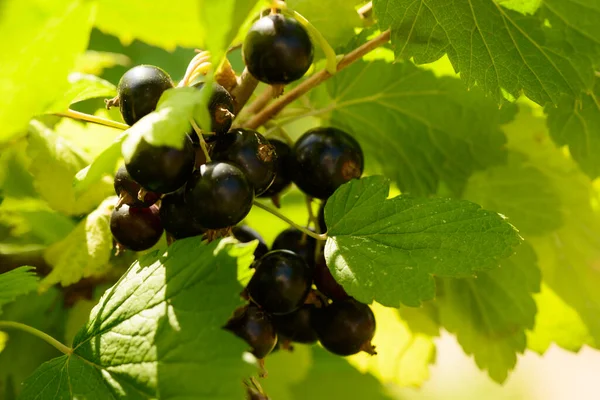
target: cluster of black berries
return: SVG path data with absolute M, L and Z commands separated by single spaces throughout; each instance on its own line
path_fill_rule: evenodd
M 369 307 L 351 298 L 330 274 L 321 248 L 313 238 L 295 229 L 288 229 L 278 236 L 270 251 L 257 233 L 246 226 L 237 226 L 251 210 L 255 197 L 277 197 L 293 183 L 308 196 L 323 200 L 319 214 L 320 232 L 326 231 L 323 215 L 324 203 L 340 185 L 362 175 L 364 162 L 362 150 L 354 138 L 341 130 L 329 127 L 311 129 L 299 138 L 293 146 L 283 141 L 267 139 L 256 130 L 231 128 L 234 116 L 234 100 L 226 89 L 214 83 L 208 107 L 212 125 L 211 134 L 201 138 L 191 129 L 180 149 L 152 145 L 141 138 L 134 152 L 116 174 L 114 184 L 119 200 L 111 217 L 110 228 L 120 248 L 141 251 L 154 246 L 165 230 L 171 240 L 203 235 L 209 240 L 231 234 L 243 243 L 257 239 L 261 243 L 255 252 L 254 273 L 245 291 L 249 303 L 235 312 L 225 327 L 248 341 L 256 358 L 263 359 L 279 343 L 286 347 L 292 342 L 313 343 L 319 340 L 325 348 L 336 354 L 348 355 L 363 351 L 375 353 L 371 342 L 375 329 L 375 319 Z M 250 30 L 243 46 L 244 59 L 249 72 L 262 82 L 280 85 L 296 80 L 304 75 L 313 62 L 313 46 L 305 29 L 296 21 L 278 14 L 272 14 L 257 21 Z M 124 74 L 118 86 L 118 97 L 109 104 L 118 105 L 125 122 L 132 125 L 154 110 L 162 93 L 174 85 L 169 75 L 158 67 L 142 65 L 133 68 Z M 211 162 L 206 160 L 200 141 L 205 141 Z M 204 83 L 194 85 L 203 91 Z

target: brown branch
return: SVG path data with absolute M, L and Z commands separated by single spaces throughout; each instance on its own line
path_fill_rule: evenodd
M 238 83 L 231 93 L 232 97 L 234 98 L 235 114 L 238 115 L 245 105 L 258 85 L 258 80 L 252 76 L 249 72 L 247 68 L 245 68 L 238 80 Z
M 332 77 L 330 73 L 325 70 L 321 70 L 272 103 L 245 123 L 243 127 L 255 129 L 261 126 L 276 115 L 289 104 L 323 82 Z M 388 42 L 390 38 L 390 29 L 380 35 L 357 48 L 343 57 L 337 65 L 338 72 L 360 59 L 365 55 L 377 48 Z

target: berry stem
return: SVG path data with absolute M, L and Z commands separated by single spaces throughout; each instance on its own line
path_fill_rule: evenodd
M 310 77 L 269 105 L 259 113 L 245 123 L 243 127 L 255 129 L 261 126 L 267 121 L 276 115 L 290 103 L 299 98 L 312 89 L 333 76 L 326 70 L 321 70 Z M 337 71 L 344 69 L 353 63 L 359 60 L 365 55 L 388 42 L 390 38 L 390 30 L 387 30 L 378 36 L 365 43 L 343 57 L 337 66 Z
M 328 238 L 326 234 L 318 234 L 305 227 L 294 222 L 278 211 L 267 206 L 263 204 L 256 200 L 254 200 L 254 205 L 266 211 L 279 218 L 293 227 L 299 230 L 305 234 L 314 238 L 315 239 L 324 241 Z
M 129 125 L 115 121 L 100 117 L 68 109 L 65 112 L 55 113 L 53 115 L 84 121 L 96 124 L 118 129 L 125 130 L 129 129 Z
M 195 120 L 191 119 L 190 121 L 192 125 L 194 130 L 198 136 L 200 145 L 206 159 L 206 162 L 210 162 L 211 160 L 202 132 L 200 128 L 195 121 Z
M 254 101 L 247 105 L 244 111 L 244 115 L 239 118 L 243 122 L 244 117 L 248 118 L 248 116 L 251 116 L 261 111 L 273 98 L 274 91 L 271 85 L 265 88 L 265 89 Z
M 238 83 L 235 88 L 231 92 L 231 94 L 234 99 L 235 105 L 235 114 L 239 115 L 241 111 L 255 90 L 258 84 L 258 80 L 251 75 L 246 67 L 238 79 Z
M 29 333 L 45 341 L 54 347 L 58 350 L 66 355 L 70 355 L 73 353 L 73 349 L 65 345 L 57 340 L 51 336 L 35 328 L 28 325 L 13 321 L 0 321 L 0 328 L 12 328 L 21 330 Z

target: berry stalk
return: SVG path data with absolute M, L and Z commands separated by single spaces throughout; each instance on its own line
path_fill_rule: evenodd
M 281 219 L 285 222 L 309 236 L 315 239 L 325 241 L 329 237 L 325 234 L 318 234 L 294 222 L 278 211 L 267 206 L 255 200 L 253 204 L 258 207 L 264 210 Z
M 68 109 L 65 112 L 55 113 L 53 115 L 79 120 L 109 127 L 122 130 L 126 130 L 129 129 L 129 125 L 125 124 L 119 122 L 96 116 Z
M 18 329 L 22 331 L 27 332 L 43 340 L 54 347 L 58 350 L 66 355 L 70 355 L 73 353 L 73 349 L 67 346 L 60 342 L 56 339 L 49 335 L 35 328 L 28 325 L 13 321 L 0 321 L 0 328 L 9 328 Z

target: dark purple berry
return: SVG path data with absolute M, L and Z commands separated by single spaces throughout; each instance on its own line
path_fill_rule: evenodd
M 314 268 L 315 260 L 316 239 L 307 235 L 295 228 L 287 228 L 278 235 L 275 239 L 272 246 L 272 250 L 288 250 L 297 254 L 303 258 L 309 267 Z
M 338 129 L 329 127 L 320 127 L 308 131 L 298 139 L 293 149 L 295 168 L 293 168 L 293 180 L 300 190 L 310 196 L 321 199 L 326 199 L 332 195 L 338 187 L 354 178 L 359 178 L 362 174 L 364 166 L 362 149 L 356 140 L 348 134 Z
M 318 217 L 318 221 L 320 232 L 321 233 L 325 233 L 327 232 L 327 228 L 325 220 L 324 212 L 326 204 L 326 200 L 323 200 L 319 208 Z
M 221 229 L 236 225 L 247 216 L 252 206 L 254 197 L 254 192 L 245 175 L 239 168 L 229 162 L 213 161 L 201 166 L 199 170 L 195 172 L 186 185 L 185 194 L 185 200 L 193 211 L 194 220 L 201 226 L 207 229 Z
M 113 210 L 110 220 L 110 228 L 114 238 L 122 247 L 135 251 L 141 251 L 146 250 L 154 246 L 158 241 L 163 233 L 163 229 L 159 215 L 159 210 L 157 206 L 153 205 L 148 208 L 139 208 L 122 205 L 119 210 Z
M 311 322 L 323 347 L 333 353 L 344 356 L 355 354 L 361 351 L 364 351 L 370 354 L 376 354 L 371 343 L 375 333 L 376 324 L 374 315 L 368 305 L 363 304 L 351 298 L 343 300 L 335 301 L 330 305 L 324 308 L 318 309 L 314 309 L 311 318 Z
M 332 275 L 328 267 L 323 252 L 317 258 L 317 259 L 314 277 L 314 283 L 318 290 L 327 297 L 333 300 L 341 300 L 347 298 L 348 295 L 344 289 L 335 279 Z
M 268 355 L 273 349 L 277 342 L 277 335 L 274 327 L 268 315 L 254 304 L 249 304 L 237 310 L 232 318 L 227 323 L 224 328 L 232 332 L 236 335 L 244 340 L 250 345 L 252 354 L 257 358 L 261 359 Z
M 292 184 L 291 171 L 293 167 L 292 151 L 289 145 L 277 139 L 270 139 L 269 143 L 275 147 L 275 152 L 277 156 L 277 160 L 275 170 L 275 178 L 273 182 L 267 190 L 258 197 L 270 197 L 277 196 L 289 187 Z
M 305 28 L 297 20 L 278 14 L 273 14 L 260 19 L 252 25 L 244 40 L 242 50 L 245 63 L 249 71 L 257 80 L 269 84 L 286 84 L 299 79 L 308 71 L 313 60 L 313 45 Z
M 300 256 L 288 250 L 273 250 L 255 262 L 255 272 L 247 286 L 247 292 L 250 298 L 266 312 L 272 314 L 286 314 L 294 311 L 301 307 L 307 296 L 312 283 L 312 270 Z
M 284 338 L 298 343 L 311 344 L 317 342 L 317 336 L 311 324 L 311 315 L 312 311 L 315 307 L 314 305 L 306 304 L 297 310 L 291 313 L 284 315 L 273 315 L 273 323 L 280 339 Z
M 208 111 L 211 118 L 211 125 L 210 132 L 214 132 L 216 134 L 224 134 L 229 130 L 232 124 L 234 116 L 234 103 L 233 98 L 229 92 L 222 86 L 217 83 L 212 83 L 212 92 L 208 104 Z M 204 81 L 193 85 L 194 86 L 201 90 L 204 88 Z M 193 135 L 196 135 L 196 139 L 197 141 L 197 136 L 194 131 Z
M 259 233 L 247 225 L 240 225 L 232 228 L 233 235 L 236 239 L 242 243 L 250 242 L 254 240 L 258 240 L 258 245 L 254 252 L 254 256 L 255 260 L 257 260 L 266 254 L 269 250 L 267 244 Z
M 212 152 L 212 156 L 213 160 L 222 161 L 228 161 L 236 165 L 244 172 L 255 191 L 255 195 L 259 195 L 266 191 L 275 179 L 275 172 L 277 157 L 274 146 L 259 133 L 253 130 L 245 129 L 234 129 L 225 134 L 218 136 L 215 142 Z
M 119 200 L 117 208 L 120 208 L 120 205 L 125 204 L 134 207 L 148 207 L 155 203 L 160 199 L 160 194 L 152 192 L 145 192 L 143 201 L 138 199 L 138 194 L 141 188 L 141 186 L 131 178 L 124 165 L 122 165 L 117 172 L 114 179 L 114 185 L 115 193 L 119 196 Z
M 173 83 L 169 75 L 163 70 L 155 66 L 147 65 L 139 65 L 127 71 L 121 78 L 117 89 L 119 100 L 120 111 L 124 120 L 128 125 L 132 125 L 140 119 L 156 109 L 157 104 L 163 92 L 168 89 L 173 88 Z
M 194 213 L 191 207 L 185 201 L 184 190 L 182 189 L 175 192 L 164 196 L 161 201 L 160 212 L 160 217 L 165 231 L 176 239 L 181 239 L 201 235 L 205 232 L 205 229 L 201 226 L 193 219 Z

